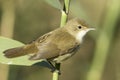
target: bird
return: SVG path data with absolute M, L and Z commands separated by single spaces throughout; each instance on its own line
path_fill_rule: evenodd
M 83 37 L 87 34 L 86 33 L 92 30 L 95 30 L 95 28 L 92 28 L 88 27 L 88 26 L 84 21 L 79 19 L 80 18 L 75 18 L 70 20 L 62 27 L 60 27 L 54 30 L 47 33 L 35 40 L 30 43 L 27 44 L 23 46 L 13 48 L 9 49 L 8 49 L 3 52 L 5 57 L 8 58 L 14 58 L 23 56 L 27 55 L 31 56 L 28 59 L 32 61 L 32 60 L 36 60 L 45 59 L 51 62 L 60 63 L 66 60 L 75 54 L 80 48 L 83 41 Z

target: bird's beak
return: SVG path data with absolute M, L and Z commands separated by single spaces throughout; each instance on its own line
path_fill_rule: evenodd
M 93 30 L 95 30 L 95 28 L 90 28 L 84 27 L 84 30 L 87 32 Z
M 88 28 L 88 31 L 93 30 L 95 30 L 95 28 Z

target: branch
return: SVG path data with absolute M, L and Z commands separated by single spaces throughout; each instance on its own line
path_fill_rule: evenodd
M 67 20 L 69 11 L 70 1 L 71 0 L 64 0 L 64 7 L 62 11 L 60 12 L 62 13 L 61 16 L 61 20 L 60 27 L 63 27 L 65 24 Z M 53 74 L 53 80 L 59 80 L 60 70 L 60 63 L 55 63 L 55 67 L 58 69 L 54 71 Z

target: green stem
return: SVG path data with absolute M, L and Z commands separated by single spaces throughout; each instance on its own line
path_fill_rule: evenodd
M 62 13 L 61 16 L 61 22 L 60 27 L 63 27 L 65 24 L 67 20 L 69 11 L 70 1 L 71 0 L 64 0 L 64 7 L 62 11 L 60 12 Z
M 110 1 L 108 0 L 108 5 L 106 10 L 107 12 L 107 14 L 106 14 L 103 26 L 103 28 L 100 33 L 99 37 L 97 38 L 95 54 L 93 61 L 93 64 L 92 64 L 90 72 L 88 73 L 87 80 L 101 80 L 105 65 L 108 53 L 109 53 L 109 50 L 113 36 L 115 29 L 117 19 L 118 21 L 120 6 L 118 2 L 120 0 L 110 0 Z
M 58 75 L 59 72 L 57 70 L 53 72 L 53 80 L 59 80 L 59 73 Z
M 55 63 L 55 67 L 58 69 L 54 71 L 53 74 L 53 80 L 59 80 L 60 68 L 60 63 Z
M 63 27 L 65 24 L 67 20 L 69 11 L 70 1 L 71 0 L 64 0 L 64 7 L 62 11 L 60 12 L 62 13 L 61 16 L 61 20 L 60 27 Z M 54 71 L 53 74 L 53 80 L 59 80 L 59 76 L 60 72 L 59 73 L 60 69 L 60 63 L 55 63 L 55 67 L 58 69 Z
M 2 5 L 1 4 L 2 10 L 1 22 L 0 27 L 0 36 L 5 36 L 11 38 L 13 37 L 14 28 L 15 18 L 15 2 L 14 4 L 15 0 L 2 0 L 0 1 Z M 9 66 L 7 65 L 0 64 L 0 76 L 1 80 L 8 80 L 9 74 Z

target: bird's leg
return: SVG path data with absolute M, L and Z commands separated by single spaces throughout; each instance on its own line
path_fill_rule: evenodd
M 61 74 L 60 71 L 60 63 L 55 63 L 55 65 L 53 65 L 49 60 L 48 62 L 50 66 L 51 64 L 51 72 L 58 71 L 59 74 Z
M 51 72 L 53 72 L 57 69 L 56 68 L 49 60 L 48 62 L 51 67 Z
M 57 70 L 60 76 L 60 73 L 61 75 L 60 68 L 61 63 L 55 63 L 56 70 Z

